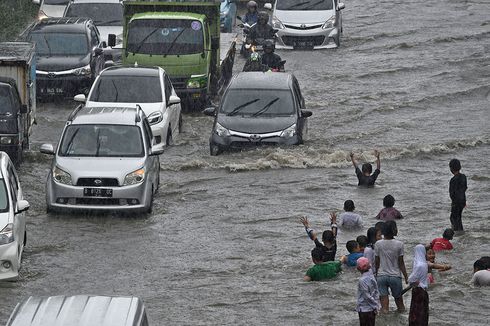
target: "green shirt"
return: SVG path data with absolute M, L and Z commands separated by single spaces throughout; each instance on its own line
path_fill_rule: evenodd
M 330 261 L 319 264 L 316 264 L 307 270 L 306 275 L 310 277 L 312 281 L 318 281 L 335 277 L 341 270 L 341 261 Z

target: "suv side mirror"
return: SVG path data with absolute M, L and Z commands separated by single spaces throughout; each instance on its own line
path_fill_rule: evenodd
M 178 96 L 172 95 L 169 97 L 168 106 L 170 106 L 176 104 L 177 104 L 181 103 L 181 99 Z
M 307 118 L 311 116 L 312 116 L 312 112 L 307 110 L 301 110 L 301 115 L 303 118 Z
M 30 207 L 28 201 L 24 200 L 19 200 L 17 204 L 17 209 L 16 214 L 18 214 L 28 210 Z
M 107 42 L 106 41 L 102 41 L 101 44 L 101 48 L 107 48 Z
M 268 10 L 272 10 L 272 4 L 271 3 L 267 3 L 265 4 L 264 5 L 264 9 Z
M 22 105 L 21 105 L 20 109 L 20 113 L 23 114 L 27 114 L 28 112 L 28 106 L 24 104 Z
M 155 146 L 154 145 L 151 149 L 151 151 L 150 155 L 152 156 L 156 156 L 160 155 L 164 153 L 164 148 L 159 145 Z
M 85 103 L 86 102 L 86 98 L 84 94 L 78 94 L 74 96 L 74 101 L 82 103 Z
M 338 4 L 338 10 L 341 10 L 345 8 L 345 4 L 341 2 Z
M 32 0 L 32 3 L 38 5 L 40 4 L 40 0 Z
M 205 109 L 201 112 L 205 115 L 214 117 L 215 115 L 216 117 L 216 108 L 214 107 L 210 107 Z
M 114 47 L 116 44 L 116 35 L 114 34 L 108 34 L 108 46 L 110 47 Z
M 56 154 L 54 152 L 54 148 L 52 144 L 42 144 L 40 148 L 40 152 L 44 154 L 52 155 Z

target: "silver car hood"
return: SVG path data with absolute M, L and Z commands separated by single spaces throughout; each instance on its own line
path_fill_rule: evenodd
M 276 10 L 274 13 L 277 18 L 284 24 L 322 24 L 326 22 L 329 18 L 335 15 L 335 10 L 310 11 L 304 11 Z
M 97 25 L 98 31 L 99 29 L 101 41 L 108 41 L 108 35 L 110 34 L 114 34 L 117 36 L 123 33 L 123 27 L 121 26 L 101 26 Z
M 150 103 L 126 103 L 104 102 L 95 102 L 87 101 L 86 106 L 87 107 L 136 107 L 136 104 L 140 105 L 141 108 L 144 112 L 147 117 L 152 113 L 158 111 L 162 112 L 163 115 L 164 111 L 164 105 L 162 102 Z
M 119 184 L 123 184 L 125 176 L 130 173 L 143 167 L 145 163 L 145 157 L 129 158 L 87 157 L 64 157 L 56 156 L 56 163 L 57 166 L 71 175 L 73 184 L 80 178 L 116 178 L 119 180 Z
M 66 5 L 47 5 L 43 4 L 40 9 L 41 10 L 49 17 L 63 17 L 64 12 L 66 7 Z

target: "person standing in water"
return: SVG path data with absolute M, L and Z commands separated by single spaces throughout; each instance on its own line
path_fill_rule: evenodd
M 415 247 L 414 251 L 413 270 L 408 279 L 409 284 L 412 288 L 412 296 L 409 315 L 409 326 L 424 326 L 428 325 L 429 317 L 429 297 L 427 292 L 428 284 L 428 271 L 429 267 L 426 258 L 426 250 L 424 245 L 419 244 Z
M 461 162 L 457 159 L 452 159 L 449 163 L 449 167 L 451 172 L 454 176 L 451 178 L 449 188 L 449 193 L 451 200 L 451 211 L 450 220 L 452 227 L 453 231 L 463 231 L 462 218 L 462 212 L 466 205 L 466 198 L 465 193 L 467 189 L 467 180 L 465 174 L 460 173 L 461 167 Z
M 362 257 L 357 260 L 356 266 L 361 275 L 358 284 L 358 290 L 357 309 L 359 317 L 360 326 L 374 326 L 377 312 L 380 308 L 379 293 L 377 283 L 375 279 L 368 258 Z
M 350 152 L 350 157 L 355 170 L 356 175 L 358 179 L 358 186 L 373 187 L 380 172 L 380 152 L 376 150 L 374 152 L 376 158 L 376 162 L 377 166 L 373 174 L 372 171 L 372 165 L 369 163 L 364 163 L 362 166 L 362 172 L 359 168 L 354 158 L 354 153 Z

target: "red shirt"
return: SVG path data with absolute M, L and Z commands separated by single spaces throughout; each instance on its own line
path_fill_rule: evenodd
M 435 238 L 431 243 L 432 248 L 434 251 L 447 250 L 452 250 L 453 248 L 453 247 L 449 240 L 448 240 L 444 238 Z

